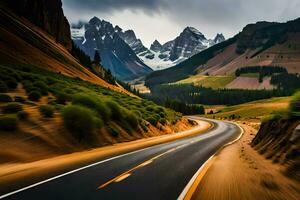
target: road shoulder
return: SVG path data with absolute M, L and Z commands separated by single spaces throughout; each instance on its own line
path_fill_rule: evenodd
M 192 197 L 193 200 L 207 199 L 205 200 L 216 199 L 220 200 L 235 199 L 261 199 L 296 199 L 300 196 L 299 183 L 289 179 L 281 173 L 282 166 L 273 163 L 269 160 L 265 159 L 262 155 L 258 154 L 250 145 L 250 143 L 257 132 L 254 128 L 246 124 L 240 124 L 245 131 L 243 137 L 237 142 L 223 149 L 216 157 L 210 168 L 209 168 L 201 181 Z

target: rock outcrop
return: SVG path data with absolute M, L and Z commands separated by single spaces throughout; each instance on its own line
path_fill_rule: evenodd
M 70 26 L 63 12 L 61 0 L 4 0 L 3 4 L 4 3 L 15 13 L 20 16 L 25 18 L 48 33 L 49 34 L 54 37 L 57 42 L 62 44 L 70 51 L 72 47 L 72 43 L 70 31 Z

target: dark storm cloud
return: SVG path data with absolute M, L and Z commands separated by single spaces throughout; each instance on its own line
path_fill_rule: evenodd
M 133 9 L 142 9 L 146 11 L 154 12 L 158 10 L 161 6 L 165 5 L 165 1 L 163 0 L 63 0 L 63 2 L 68 8 L 73 9 L 87 10 L 94 11 L 110 12 L 112 10 Z
M 66 15 L 71 22 L 75 22 L 81 19 L 86 20 L 93 16 L 103 17 L 107 19 L 116 18 L 124 11 L 129 11 L 137 14 L 134 16 L 130 15 L 126 16 L 122 15 L 122 19 L 118 19 L 113 23 L 118 23 L 118 21 L 126 20 L 126 24 L 130 25 L 137 21 L 144 21 L 144 24 L 148 24 L 149 20 L 148 16 L 152 17 L 156 25 L 168 21 L 163 30 L 172 30 L 176 27 L 182 29 L 187 26 L 193 26 L 207 34 L 211 37 L 218 32 L 222 32 L 228 37 L 232 36 L 242 30 L 245 25 L 259 21 L 278 21 L 282 22 L 300 17 L 300 0 L 63 0 L 64 8 Z M 153 40 L 156 37 L 150 29 L 145 35 L 153 35 Z M 136 30 L 140 27 L 132 27 Z M 160 34 L 168 34 L 164 31 Z

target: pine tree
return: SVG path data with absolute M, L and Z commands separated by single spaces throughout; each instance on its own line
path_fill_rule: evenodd
M 95 52 L 94 59 L 94 63 L 98 65 L 100 65 L 101 61 L 101 58 L 99 53 L 97 49 Z

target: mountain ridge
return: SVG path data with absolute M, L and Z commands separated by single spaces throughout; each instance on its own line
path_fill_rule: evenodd
M 174 82 L 184 79 L 197 74 L 217 76 L 215 75 L 230 75 L 234 74 L 235 70 L 241 67 L 250 66 L 269 66 L 269 65 L 285 67 L 291 73 L 300 73 L 299 63 L 300 65 L 300 18 L 285 23 L 263 22 L 246 25 L 242 31 L 233 37 L 225 41 L 207 49 L 195 55 L 189 59 L 171 68 L 155 72 L 147 76 L 145 84 L 149 86 L 159 84 Z
M 145 65 L 150 67 L 154 70 L 162 69 L 170 67 L 175 65 L 181 62 L 199 52 L 226 39 L 222 34 L 217 34 L 214 39 L 207 39 L 201 32 L 196 29 L 192 27 L 186 27 L 180 35 L 173 40 L 167 42 L 161 45 L 156 39 L 153 43 L 148 49 L 139 38 L 138 38 L 133 30 L 127 30 L 123 31 L 123 29 L 117 25 L 115 27 L 109 22 L 100 19 L 94 16 L 88 23 L 82 23 L 74 24 L 71 29 L 73 39 L 78 46 L 88 54 L 89 54 L 92 59 L 93 53 L 92 54 L 93 48 L 91 47 L 89 48 L 84 45 L 85 39 L 85 34 L 86 30 L 82 28 L 91 22 L 96 23 L 100 21 L 105 22 L 110 27 L 106 31 L 110 36 L 113 33 L 115 33 L 127 43 L 131 48 L 137 56 Z M 102 31 L 104 30 L 100 30 L 102 36 L 106 34 Z M 114 68 L 111 66 L 107 68 Z M 99 27 L 97 31 L 99 32 Z M 89 45 L 93 46 L 92 44 Z
M 126 43 L 124 39 L 129 38 L 133 36 L 135 37 L 131 31 L 123 32 L 121 28 L 117 26 L 113 27 L 111 23 L 101 19 L 94 17 L 87 23 L 81 24 L 81 27 L 77 25 L 73 25 L 71 29 L 72 34 L 72 38 L 75 44 L 93 59 L 95 54 L 95 50 L 98 50 L 101 56 L 102 64 L 105 68 L 110 70 L 114 76 L 123 81 L 130 80 L 134 79 L 152 72 L 152 69 L 143 63 L 136 55 L 133 48 Z M 137 46 L 135 48 L 139 48 L 138 44 L 132 44 Z

